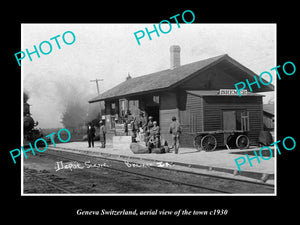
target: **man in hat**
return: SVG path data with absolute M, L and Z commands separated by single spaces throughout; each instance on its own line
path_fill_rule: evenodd
M 175 154 L 178 154 L 179 146 L 179 140 L 181 133 L 181 127 L 179 122 L 175 120 L 177 119 L 176 118 L 174 115 L 172 118 L 172 121 L 169 128 L 169 131 L 172 136 L 172 147 L 170 148 L 175 148 Z
M 93 125 L 91 124 L 93 123 L 88 123 L 87 133 L 88 143 L 88 145 L 89 149 L 91 146 L 94 147 L 94 143 L 95 129 Z
M 135 125 L 134 123 L 135 127 L 137 136 L 137 138 L 139 141 L 140 142 L 145 142 L 145 135 L 144 135 L 146 130 L 147 122 L 147 120 L 142 111 L 140 111 L 139 117 L 136 117 L 135 120 Z
M 100 138 L 101 148 L 105 148 L 106 140 L 106 128 L 103 121 L 101 119 L 99 123 L 100 125 Z
M 152 138 L 153 142 L 155 148 L 159 148 L 160 146 L 160 130 L 159 125 L 158 127 L 156 120 L 155 122 L 154 120 L 153 125 L 150 130 L 150 138 Z
M 144 133 L 146 131 L 147 121 L 148 123 L 147 119 L 142 111 L 140 112 L 139 121 L 138 119 L 139 123 L 139 128 L 142 128 Z
M 150 137 L 150 131 L 153 126 L 153 118 L 154 117 L 150 116 L 149 115 L 148 120 L 146 127 L 145 140 L 146 146 L 148 146 L 148 144 Z

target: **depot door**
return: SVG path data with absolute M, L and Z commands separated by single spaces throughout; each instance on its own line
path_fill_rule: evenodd
M 232 110 L 224 110 L 223 113 L 223 130 L 236 130 L 236 111 Z
M 159 126 L 160 121 L 159 118 L 159 106 L 148 106 L 147 108 L 146 106 L 146 110 L 148 117 L 151 116 L 153 117 L 153 121 L 156 121 Z

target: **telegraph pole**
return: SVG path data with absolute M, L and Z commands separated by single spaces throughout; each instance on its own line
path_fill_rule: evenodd
M 98 95 L 100 94 L 99 89 L 98 81 L 99 83 L 99 81 L 103 81 L 103 79 L 97 79 L 97 78 L 94 80 L 90 80 L 90 82 L 96 82 L 97 87 L 97 91 Z
M 103 79 L 97 79 L 97 78 L 94 80 L 90 80 L 90 82 L 96 82 L 97 90 L 98 96 L 100 94 L 99 87 L 98 81 L 99 83 L 99 81 L 103 81 Z M 102 116 L 101 113 L 102 108 L 101 107 L 101 102 L 99 102 L 100 110 L 100 116 Z

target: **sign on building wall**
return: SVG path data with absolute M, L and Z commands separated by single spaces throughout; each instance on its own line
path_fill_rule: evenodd
M 220 89 L 219 94 L 220 95 L 239 95 L 236 89 Z M 240 94 L 243 95 L 247 95 L 247 90 L 244 90 L 240 91 Z

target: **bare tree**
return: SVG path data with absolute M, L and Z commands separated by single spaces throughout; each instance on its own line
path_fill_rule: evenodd
M 78 102 L 69 102 L 66 107 L 65 111 L 62 114 L 62 119 L 61 121 L 65 128 L 66 128 L 72 132 L 76 132 L 77 129 L 84 124 L 86 116 L 86 110 L 84 106 Z

